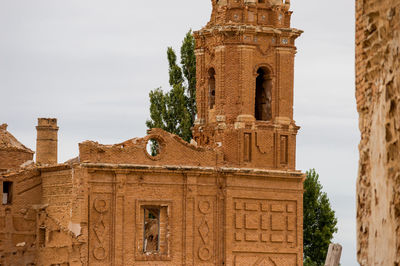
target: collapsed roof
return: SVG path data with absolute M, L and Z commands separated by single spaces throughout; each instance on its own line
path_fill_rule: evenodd
M 16 139 L 11 133 L 7 131 L 7 124 L 3 124 L 1 125 L 0 126 L 0 150 L 13 150 L 25 152 L 34 154 L 34 152 L 30 149 L 25 146 Z

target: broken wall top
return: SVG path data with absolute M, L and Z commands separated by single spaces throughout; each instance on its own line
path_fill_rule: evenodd
M 290 19 L 292 12 L 290 9 L 290 0 L 266 0 L 262 1 L 252 0 L 212 0 L 212 14 L 209 22 L 205 28 L 210 27 L 228 25 L 249 25 L 270 26 L 276 28 L 290 28 Z
M 11 133 L 7 131 L 7 124 L 4 124 L 0 125 L 0 150 L 7 150 L 20 151 L 33 154 L 34 152 L 25 146 L 14 137 Z
M 146 137 L 142 138 L 135 138 L 119 144 L 111 145 L 104 145 L 91 141 L 87 141 L 79 144 L 79 158 L 81 163 L 99 163 L 122 164 L 164 165 L 176 165 L 199 166 L 216 166 L 220 151 L 207 148 L 198 147 L 186 142 L 177 136 L 160 129 L 152 129 Z M 148 149 L 148 143 L 155 139 L 159 145 L 159 152 L 154 157 Z

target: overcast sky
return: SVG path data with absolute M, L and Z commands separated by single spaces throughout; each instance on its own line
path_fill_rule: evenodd
M 138 136 L 144 136 L 146 131 L 145 121 L 149 116 L 148 94 L 150 90 L 160 86 L 168 90 L 168 79 L 166 53 L 167 46 L 173 46 L 178 50 L 185 34 L 190 28 L 197 30 L 208 22 L 211 10 L 210 0 L 171 0 L 167 1 L 109 0 L 0 0 L 0 123 L 5 122 L 9 124 L 9 130 L 24 144 L 35 150 L 35 127 L 38 117 L 57 117 L 59 122 L 59 161 L 65 161 L 78 155 L 78 143 L 88 139 L 107 144 L 117 143 Z M 337 214 L 339 221 L 339 231 L 334 240 L 344 245 L 342 265 L 356 265 L 355 199 L 355 185 L 357 173 L 359 135 L 354 93 L 354 1 L 344 0 L 292 0 L 293 19 L 292 26 L 306 31 L 297 41 L 298 50 L 295 72 L 295 119 L 302 128 L 298 135 L 297 152 L 297 168 L 304 171 L 315 168 Z

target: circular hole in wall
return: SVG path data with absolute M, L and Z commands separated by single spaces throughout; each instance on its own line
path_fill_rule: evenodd
M 147 152 L 150 156 L 155 157 L 159 155 L 161 151 L 161 145 L 160 141 L 154 138 L 150 138 L 147 142 L 146 146 L 146 150 Z

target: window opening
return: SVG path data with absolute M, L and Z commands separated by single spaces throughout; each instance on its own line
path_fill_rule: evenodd
M 272 118 L 272 110 L 271 106 L 272 98 L 272 81 L 268 72 L 268 71 L 263 68 L 257 70 L 258 75 L 256 81 L 256 88 L 255 111 L 255 116 L 256 120 L 266 121 L 270 121 Z
M 146 146 L 146 150 L 148 154 L 152 157 L 156 157 L 156 156 L 160 155 L 161 149 L 160 141 L 154 138 L 151 138 L 147 141 Z
M 3 190 L 2 203 L 3 205 L 7 205 L 12 203 L 12 182 L 5 181 L 4 183 L 3 181 Z
M 149 253 L 154 253 L 159 251 L 160 245 L 159 241 L 160 227 L 160 207 L 144 207 L 144 236 L 143 251 L 146 253 L 151 252 Z
M 39 230 L 39 234 L 38 236 L 39 240 L 38 238 L 39 246 L 40 248 L 44 248 L 45 247 L 46 233 L 46 228 L 44 227 L 40 227 Z
M 209 83 L 208 81 L 209 89 L 209 108 L 212 109 L 214 108 L 215 102 L 215 94 L 216 84 L 215 75 L 215 71 L 212 67 L 208 72 L 209 76 Z

